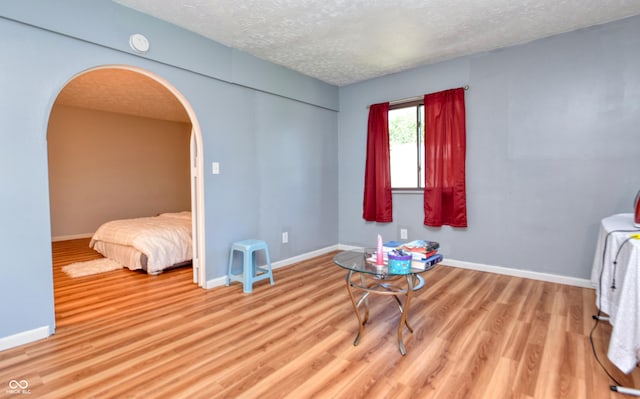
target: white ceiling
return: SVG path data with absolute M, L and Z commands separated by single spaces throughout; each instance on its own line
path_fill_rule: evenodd
M 457 57 L 496 49 L 640 14 L 640 1 L 636 0 L 112 0 L 118 3 L 175 24 L 226 45 L 332 84 L 340 86 Z
M 329 0 L 113 0 L 122 4 L 171 22 L 222 43 L 335 85 L 344 85 L 464 55 L 482 52 L 625 17 L 640 14 L 640 0 Z M 102 69 L 88 72 L 72 80 L 60 93 L 56 103 L 72 106 L 180 122 L 190 122 L 187 113 L 172 93 L 154 80 L 142 74 L 122 69 Z

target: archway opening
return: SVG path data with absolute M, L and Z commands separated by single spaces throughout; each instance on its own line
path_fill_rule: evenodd
M 48 133 L 52 235 L 53 240 L 73 239 L 90 235 L 99 224 L 107 220 L 143 216 L 188 208 L 192 215 L 193 281 L 201 287 L 206 287 L 204 252 L 204 220 L 202 176 L 202 135 L 195 113 L 184 96 L 172 85 L 161 77 L 140 68 L 118 65 L 106 65 L 81 72 L 68 81 L 58 94 L 50 115 Z M 69 141 L 60 145 L 59 131 L 76 133 L 93 120 L 102 121 L 89 138 L 90 148 L 83 147 L 88 142 L 76 143 Z M 74 174 L 75 180 L 84 182 L 83 189 L 69 190 L 70 179 L 52 175 L 52 161 L 61 163 Z M 50 155 L 55 146 L 64 147 L 67 153 Z M 126 137 L 126 143 L 112 143 L 118 138 Z M 52 124 L 63 128 L 52 132 Z M 136 168 L 127 176 L 127 167 Z M 110 165 L 100 169 L 106 163 L 109 158 Z M 68 154 L 75 151 L 76 159 Z

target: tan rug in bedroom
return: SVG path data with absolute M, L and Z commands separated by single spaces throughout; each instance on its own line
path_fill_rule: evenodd
M 62 271 L 71 277 L 79 277 L 96 274 L 122 269 L 123 266 L 108 258 L 97 259 L 89 261 L 73 263 L 62 267 Z

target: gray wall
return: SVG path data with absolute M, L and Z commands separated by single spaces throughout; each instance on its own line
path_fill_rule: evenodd
M 640 142 L 640 18 L 633 18 L 494 52 L 451 61 L 341 88 L 337 88 L 228 48 L 105 0 L 86 1 L 6 0 L 0 3 L 0 226 L 0 338 L 44 326 L 55 326 L 52 286 L 46 129 L 52 104 L 61 88 L 75 75 L 94 66 L 122 64 L 144 68 L 168 80 L 184 95 L 196 112 L 203 134 L 205 173 L 213 161 L 221 162 L 221 175 L 204 175 L 207 279 L 223 275 L 230 242 L 255 235 L 268 240 L 274 261 L 338 243 L 370 245 L 379 231 L 386 238 L 398 238 L 399 227 L 409 228 L 410 238 L 431 238 L 441 242 L 444 255 L 454 259 L 588 278 L 599 220 L 611 214 L 630 211 L 634 194 L 640 185 L 636 161 Z M 467 93 L 469 229 L 427 228 L 422 225 L 422 204 L 420 195 L 394 195 L 394 224 L 364 223 L 361 217 L 368 104 L 432 92 L 466 84 L 472 87 Z M 143 32 L 151 40 L 151 51 L 144 57 L 133 54 L 127 44 L 130 33 Z M 279 236 L 285 229 L 290 232 L 290 244 L 282 247 Z
M 0 338 L 45 326 L 53 327 L 55 322 L 51 262 L 47 152 L 47 126 L 52 105 L 58 93 L 73 76 L 95 66 L 121 64 L 143 68 L 164 78 L 181 92 L 195 111 L 203 136 L 205 174 L 204 180 L 207 280 L 224 275 L 230 243 L 239 239 L 258 237 L 268 240 L 274 261 L 338 243 L 337 142 L 337 88 L 233 50 L 106 0 L 87 1 L 69 0 L 52 2 L 44 0 L 0 2 L 0 221 L 0 251 L 2 255 L 0 272 Z M 135 55 L 128 47 L 128 36 L 137 31 L 150 37 L 151 49 L 146 57 Z M 284 228 L 290 229 L 290 244 L 281 249 L 280 238 Z M 220 162 L 221 175 L 210 175 L 212 161 Z
M 340 241 L 345 244 L 371 245 L 380 231 L 385 239 L 399 239 L 399 227 L 409 228 L 409 237 L 440 241 L 444 256 L 458 260 L 589 279 L 600 219 L 612 214 L 631 212 L 633 199 L 640 186 L 638 163 L 640 156 L 640 19 L 636 17 L 522 45 L 413 70 L 340 88 L 339 139 Z M 422 194 L 393 194 L 393 224 L 368 223 L 361 220 L 368 104 L 410 97 L 469 84 L 466 94 L 467 116 L 467 191 L 469 227 L 465 229 L 429 228 L 423 225 Z

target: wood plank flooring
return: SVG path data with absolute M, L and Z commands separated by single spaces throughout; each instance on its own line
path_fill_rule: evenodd
M 28 380 L 31 398 L 499 398 L 621 398 L 625 396 L 608 391 L 610 382 L 596 363 L 588 338 L 595 310 L 593 290 L 454 268 L 441 265 L 426 274 L 426 286 L 414 294 L 409 318 L 415 332 L 407 335 L 407 357 L 400 356 L 396 343 L 396 329 L 400 314 L 389 296 L 370 297 L 371 318 L 357 348 L 352 345 L 358 326 L 346 289 L 343 271 L 332 263 L 333 253 L 275 270 L 275 287 L 265 281 L 255 284 L 253 294 L 243 294 L 239 283 L 204 291 L 193 284 L 191 268 L 178 269 L 154 276 L 123 270 L 71 279 L 60 270 L 64 264 L 100 256 L 88 249 L 87 239 L 53 243 L 55 298 L 57 333 L 45 340 L 0 352 L 0 397 L 21 397 L 8 390 L 9 380 Z M 640 370 L 624 376 L 606 358 L 606 347 L 611 328 L 607 323 L 600 323 L 594 337 L 601 360 L 618 380 L 630 387 L 640 387 Z

